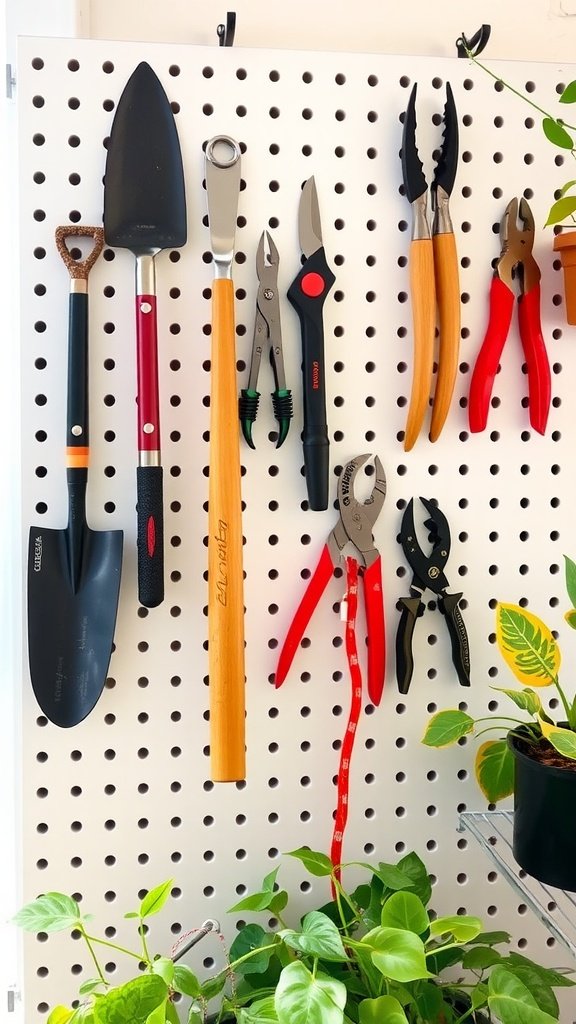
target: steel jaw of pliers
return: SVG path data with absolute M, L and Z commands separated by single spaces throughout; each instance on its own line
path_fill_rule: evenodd
M 490 290 L 490 307 L 488 328 L 475 364 L 471 380 L 469 399 L 469 423 L 471 432 L 480 432 L 486 428 L 493 385 L 510 327 L 514 305 L 516 282 L 518 286 L 518 316 L 521 340 L 527 366 L 529 414 L 532 427 L 541 434 L 545 433 L 551 398 L 551 373 L 541 326 L 540 311 L 540 270 L 532 254 L 535 230 L 533 214 L 527 201 L 523 196 L 520 200 L 513 198 L 507 205 L 500 224 L 501 252 L 495 268 Z M 522 226 L 518 228 L 518 218 Z
M 265 341 L 270 343 L 270 360 L 274 377 L 275 389 L 271 396 L 275 418 L 278 423 L 278 435 L 276 447 L 280 447 L 286 438 L 293 412 L 291 391 L 286 388 L 283 356 L 280 311 L 277 277 L 279 261 L 278 250 L 268 231 L 263 231 L 257 250 L 256 263 L 259 285 L 257 294 L 254 333 L 249 374 L 248 387 L 241 390 L 239 401 L 239 414 L 243 435 L 250 448 L 255 448 L 252 436 L 252 427 L 257 415 L 260 394 L 257 390 L 258 375 Z
M 354 496 L 354 485 L 357 473 L 370 456 L 360 455 L 347 462 L 339 478 L 337 491 L 340 515 L 323 548 L 319 561 L 293 619 L 279 656 L 274 684 L 279 687 L 286 677 L 312 615 L 334 571 L 341 563 L 344 549 L 350 542 L 360 554 L 358 573 L 363 579 L 368 647 L 368 693 L 372 704 L 379 704 L 383 691 L 385 667 L 385 630 L 382 585 L 381 556 L 374 543 L 373 530 L 386 496 L 386 478 L 380 459 L 376 456 L 374 460 L 375 480 L 371 495 L 362 503 Z
M 434 347 L 437 304 L 439 317 L 439 343 L 438 366 L 429 437 L 432 442 L 438 439 L 448 414 L 457 375 L 460 339 L 460 297 L 458 259 L 449 205 L 457 168 L 459 138 L 457 113 L 450 84 L 446 82 L 446 102 L 443 115 L 444 129 L 442 146 L 430 191 L 434 218 L 431 230 L 428 219 L 427 206 L 428 187 L 416 145 L 416 115 L 415 108 L 417 84 L 413 86 L 404 120 L 402 143 L 402 165 L 405 193 L 413 209 L 413 230 L 410 248 L 410 285 L 413 321 L 414 349 L 412 386 L 403 447 L 408 451 L 414 446 L 421 428 L 429 399 L 434 359 Z
M 424 611 L 423 596 L 427 588 L 437 596 L 438 606 L 445 618 L 451 642 L 452 659 L 460 684 L 464 686 L 470 686 L 470 657 L 468 636 L 459 605 L 463 593 L 447 593 L 449 583 L 443 570 L 450 554 L 451 541 L 449 525 L 445 516 L 432 501 L 419 497 L 429 514 L 429 518 L 423 524 L 429 530 L 432 547 L 428 555 L 423 552 L 417 539 L 414 522 L 414 499 L 410 500 L 403 515 L 399 540 L 413 573 L 410 589 L 410 597 L 400 599 L 401 616 L 396 635 L 396 662 L 397 680 L 400 693 L 406 694 L 410 687 L 414 666 L 412 647 L 413 634 L 416 620 Z

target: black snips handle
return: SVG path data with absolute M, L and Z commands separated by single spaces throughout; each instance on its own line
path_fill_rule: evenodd
M 303 406 L 303 449 L 306 484 L 310 509 L 318 511 L 327 509 L 329 488 L 329 444 L 326 409 L 323 309 L 324 302 L 335 281 L 335 277 L 327 264 L 324 248 L 320 247 L 307 260 L 287 292 L 288 298 L 300 317 L 302 341 Z
M 470 653 L 468 637 L 466 629 L 459 606 L 459 602 L 462 597 L 462 593 L 450 593 L 444 592 L 438 599 L 438 606 L 445 618 L 450 638 L 452 650 L 452 661 L 457 673 L 460 685 L 465 686 L 470 686 Z
M 401 614 L 396 635 L 396 670 L 398 689 L 401 694 L 408 693 L 414 669 L 414 662 L 412 644 L 414 629 L 418 616 L 423 613 L 422 601 L 418 596 L 408 598 L 401 598 L 398 603 Z

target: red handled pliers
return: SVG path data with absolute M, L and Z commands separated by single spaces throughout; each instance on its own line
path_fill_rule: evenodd
M 337 523 L 328 536 L 318 563 L 295 615 L 281 650 L 275 676 L 275 684 L 278 688 L 286 677 L 310 619 L 335 569 L 341 562 L 343 549 L 350 541 L 361 555 L 361 562 L 350 557 L 346 559 L 348 581 L 352 573 L 363 578 L 368 646 L 368 694 L 372 703 L 378 706 L 383 692 L 385 665 L 385 631 L 382 587 L 381 556 L 374 543 L 373 528 L 384 503 L 386 492 L 386 477 L 378 456 L 374 459 L 375 483 L 370 497 L 361 503 L 354 497 L 354 484 L 357 472 L 371 456 L 362 454 L 347 462 L 338 480 L 337 492 L 340 516 Z
M 515 197 L 508 203 L 501 222 L 501 253 L 496 265 L 490 291 L 490 312 L 488 328 L 472 374 L 469 398 L 469 422 L 472 433 L 485 430 L 494 380 L 511 323 L 515 294 L 512 283 L 517 279 L 519 284 L 518 311 L 520 334 L 527 367 L 529 398 L 529 413 L 531 426 L 541 434 L 545 433 L 551 398 L 551 373 L 540 321 L 540 270 L 532 254 L 534 238 L 534 218 L 527 200 L 523 197 L 519 201 Z M 518 215 L 522 224 L 520 229 L 517 223 Z

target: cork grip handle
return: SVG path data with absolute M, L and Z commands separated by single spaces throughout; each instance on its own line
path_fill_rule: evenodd
M 240 463 L 235 350 L 233 282 L 227 278 L 213 281 L 212 306 L 210 449 L 208 543 L 208 613 L 211 775 L 213 781 L 239 781 L 245 778 L 245 706 L 244 627 Z
M 413 344 L 414 348 L 412 388 L 405 432 L 404 448 L 407 452 L 414 446 L 421 428 L 429 398 L 433 363 L 435 323 L 435 291 L 433 249 L 432 240 L 428 239 L 416 239 L 411 242 L 409 256 L 411 297 L 413 321 Z
M 433 443 L 438 439 L 448 414 L 456 380 L 458 366 L 460 339 L 460 295 L 458 262 L 454 233 L 441 233 L 433 236 L 433 246 L 437 301 L 439 310 L 439 346 L 438 369 L 430 431 L 430 439 Z

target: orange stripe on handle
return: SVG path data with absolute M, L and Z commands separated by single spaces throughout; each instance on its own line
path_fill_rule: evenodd
M 88 468 L 90 447 L 66 447 L 66 464 L 67 468 Z

